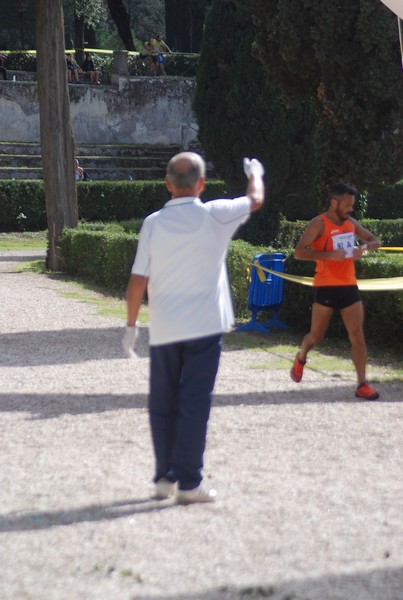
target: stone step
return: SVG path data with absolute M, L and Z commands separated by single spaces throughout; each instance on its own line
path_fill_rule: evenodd
M 142 146 L 134 145 L 93 145 L 88 144 L 84 145 L 76 145 L 76 156 L 99 156 L 122 157 L 145 157 L 160 158 L 164 160 L 169 160 L 170 157 L 180 151 L 179 146 L 159 146 L 146 145 Z
M 164 179 L 168 160 L 175 154 L 180 151 L 180 147 L 175 145 L 163 146 L 157 145 L 81 144 L 76 146 L 76 155 L 82 167 L 88 174 L 91 180 L 159 180 Z M 42 172 L 41 147 L 39 143 L 13 143 L 0 141 L 0 179 L 14 179 L 35 180 L 43 178 Z M 203 155 L 200 145 L 192 142 L 191 150 Z M 207 163 L 207 171 L 209 178 L 215 177 L 211 163 Z
M 163 180 L 165 175 L 165 170 L 154 168 L 141 169 L 139 168 L 125 168 L 111 169 L 94 168 L 85 170 L 91 180 L 153 180 Z M 42 168 L 24 168 L 0 167 L 0 180 L 39 180 L 43 178 Z
M 76 156 L 111 156 L 134 157 L 139 156 L 146 157 L 159 157 L 165 159 L 180 151 L 179 146 L 127 145 L 114 145 L 87 144 L 76 146 Z M 15 155 L 41 155 L 41 146 L 37 143 L 13 143 L 0 141 L 0 155 L 6 154 Z
M 13 82 L 13 78 L 14 76 L 16 81 L 30 81 L 28 82 L 36 81 L 37 77 L 36 72 L 28 71 L 19 71 L 15 70 L 7 69 L 7 79 Z
M 144 156 L 132 157 L 98 156 L 84 156 L 80 155 L 76 155 L 82 167 L 87 169 L 92 168 L 108 168 L 112 170 L 119 168 L 158 168 L 165 169 L 167 161 L 165 157 L 150 157 Z M 15 155 L 5 154 L 0 156 L 0 167 L 31 168 L 35 168 L 42 167 L 42 160 L 40 155 Z
M 1 159 L 1 155 L 5 154 L 18 155 L 41 155 L 41 149 L 40 144 L 36 143 L 5 142 L 0 142 L 0 161 Z

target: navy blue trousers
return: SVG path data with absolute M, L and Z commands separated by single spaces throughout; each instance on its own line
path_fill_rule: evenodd
M 192 489 L 198 486 L 202 480 L 203 456 L 206 443 L 207 425 L 210 413 L 212 395 L 219 364 L 221 349 L 221 334 L 203 338 L 158 346 L 150 346 L 150 381 L 149 414 L 156 465 L 155 482 L 164 477 L 172 481 L 178 481 L 180 489 Z

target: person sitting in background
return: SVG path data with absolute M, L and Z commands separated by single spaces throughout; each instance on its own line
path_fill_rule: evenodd
M 85 59 L 81 67 L 84 72 L 85 72 L 87 77 L 89 77 L 91 84 L 100 84 L 100 72 L 95 69 L 95 66 L 90 52 L 85 52 Z
M 3 79 L 6 80 L 7 80 L 7 71 L 4 65 L 5 65 L 5 56 L 1 54 L 0 55 L 0 73 L 4 74 L 3 75 Z
M 79 160 L 77 159 L 75 159 L 75 179 L 76 181 L 80 181 L 84 179 L 84 172 L 83 168 L 79 165 Z
M 157 50 L 155 46 L 155 38 L 150 38 L 149 40 L 144 42 L 144 50 L 147 57 L 148 69 L 150 74 L 154 74 L 156 70 L 157 66 L 157 62 L 158 56 Z
M 83 73 L 82 69 L 81 69 L 77 63 L 74 58 L 73 53 L 69 53 L 66 58 L 67 71 L 67 75 L 68 81 L 70 84 L 72 81 L 72 76 L 73 76 L 76 83 L 79 83 L 79 73 Z
M 88 174 L 79 164 L 79 163 L 78 159 L 75 159 L 75 180 L 78 181 L 89 181 L 92 179 L 91 178 Z

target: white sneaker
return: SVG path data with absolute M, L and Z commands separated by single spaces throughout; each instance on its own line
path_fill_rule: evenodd
M 152 498 L 158 500 L 164 500 L 169 498 L 173 492 L 175 485 L 174 483 L 165 478 L 161 478 L 155 483 L 154 488 L 152 495 Z
M 216 501 L 217 494 L 216 490 L 206 488 L 202 483 L 195 488 L 188 490 L 184 490 L 178 489 L 176 499 L 178 504 L 185 505 L 195 503 L 208 503 Z

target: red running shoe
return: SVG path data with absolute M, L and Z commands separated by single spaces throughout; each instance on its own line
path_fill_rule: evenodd
M 297 353 L 295 357 L 293 365 L 290 371 L 290 376 L 293 381 L 297 383 L 301 381 L 303 374 L 304 367 L 306 363 L 306 361 L 301 361 L 299 358 L 299 353 Z
M 375 400 L 379 398 L 380 397 L 379 393 L 375 390 L 366 382 L 364 382 L 357 388 L 355 393 L 355 397 L 363 399 L 371 400 Z

